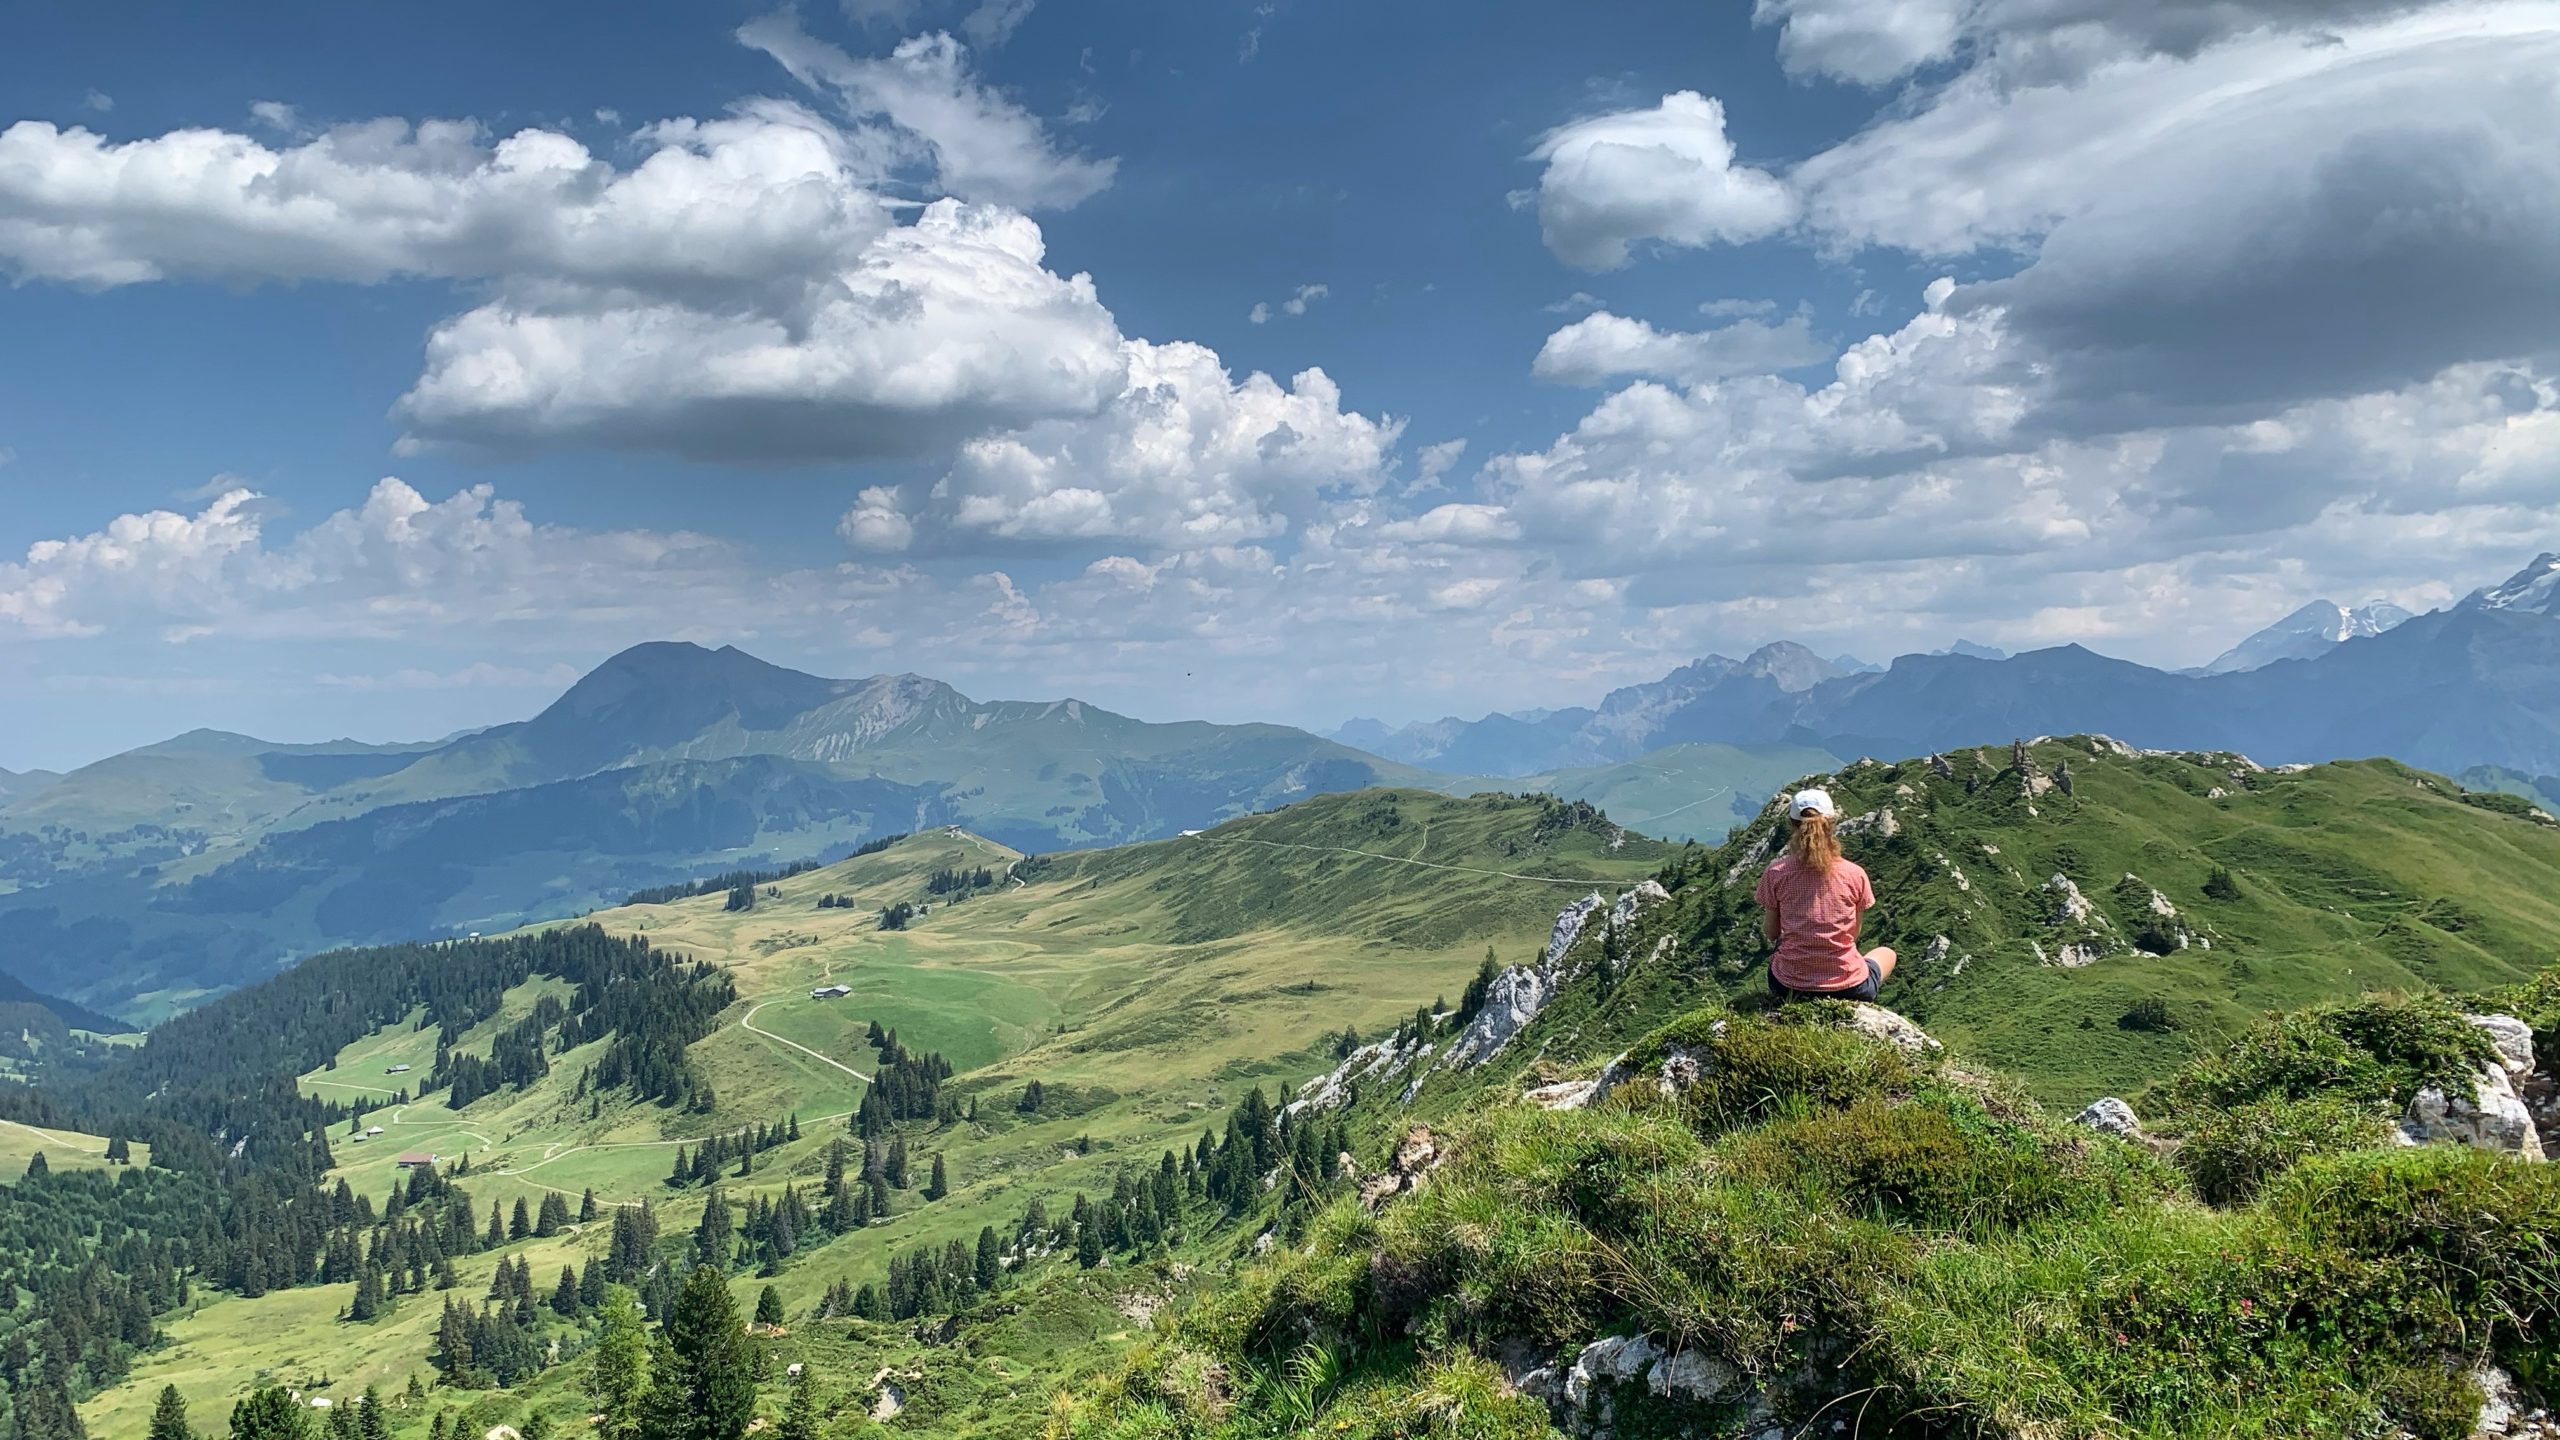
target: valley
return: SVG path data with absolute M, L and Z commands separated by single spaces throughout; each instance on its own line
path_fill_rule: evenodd
M 1248 1089 L 1282 1090 L 1329 1063 L 1338 1032 L 1387 1030 L 1435 994 L 1456 997 L 1488 954 L 1534 955 L 1562 896 L 1633 883 L 1674 852 L 1553 801 L 1375 792 L 1320 801 L 1175 840 L 1034 861 L 967 831 L 930 830 L 867 855 L 758 886 L 752 908 L 730 909 L 727 893 L 601 911 L 577 923 L 717 965 L 739 996 L 687 1056 L 717 1100 L 706 1114 L 578 1094 L 602 1040 L 556 1053 L 540 1080 L 451 1109 L 443 1097 L 400 1099 L 435 1064 L 438 1031 L 417 1014 L 349 1042 L 297 1078 L 312 1099 L 367 1108 L 332 1127 L 333 1176 L 370 1196 L 397 1188 L 403 1155 L 438 1155 L 484 1209 L 563 1200 L 654 1209 L 662 1233 L 682 1234 L 698 1220 L 704 1191 L 666 1183 L 677 1154 L 760 1125 L 798 1129 L 718 1187 L 733 1206 L 817 1183 L 878 1068 L 874 1023 L 914 1053 L 942 1055 L 956 1072 L 943 1088 L 975 1118 L 914 1130 L 916 1185 L 931 1157 L 946 1166 L 951 1193 L 928 1204 L 901 1190 L 893 1211 L 771 1280 L 793 1315 L 808 1312 L 839 1279 L 877 1277 L 893 1255 L 1012 1228 L 1035 1200 L 1057 1215 L 1220 1123 Z M 104 1432 L 136 1419 L 162 1383 L 211 1402 L 265 1372 L 325 1368 L 340 1395 L 432 1372 L 433 1300 L 409 1299 L 366 1328 L 362 1361 L 323 1362 L 346 1331 L 343 1285 L 255 1299 L 221 1298 L 169 1323 L 171 1347 L 136 1359 L 135 1378 L 96 1401 L 90 1423 Z M 517 985 L 450 1049 L 480 1056 L 563 984 L 542 978 Z M 592 1223 L 527 1248 L 546 1286 L 562 1264 L 591 1264 L 605 1238 Z M 931 892 L 935 874 L 993 877 L 954 903 Z M 879 928 L 884 907 L 921 900 L 930 909 L 898 931 Z M 460 1267 L 461 1289 L 487 1283 L 477 1256 Z M 1033 1081 L 1045 1096 L 1036 1112 L 1019 1108 Z M 1107 1333 L 1128 1327 L 1104 1301 Z
M 466 1100 L 417 1091 L 461 1056 L 494 1068 L 524 1028 L 588 1003 L 571 980 L 539 972 L 480 998 L 448 1045 L 420 1006 L 318 1051 L 293 1084 L 328 1120 L 326 1184 L 386 1197 L 422 1156 L 462 1187 L 496 1242 L 452 1257 L 452 1294 L 476 1298 L 522 1260 L 546 1295 L 559 1273 L 609 1263 L 617 1214 L 645 1211 L 668 1240 L 693 1234 L 711 1205 L 750 1215 L 823 1197 L 838 1164 L 865 1165 L 863 1115 L 893 1066 L 937 1056 L 934 1113 L 871 1128 L 907 1171 L 864 1222 L 734 1266 L 730 1287 L 742 1312 L 772 1294 L 786 1318 L 766 1347 L 829 1376 L 843 1406 L 900 1405 L 899 1434 L 1018 1435 L 1048 1409 L 1055 1388 L 1119 1362 L 1159 1314 L 1181 1313 L 1249 1269 L 1262 1229 L 1297 1227 L 1350 1181 L 1309 1175 L 1247 1198 L 1182 1200 L 1161 1239 L 1113 1242 L 1091 1269 L 1067 1254 L 1083 1227 L 1036 1231 L 1169 1165 L 1186 1175 L 1253 1104 L 1269 1113 L 1353 1047 L 1404 1058 L 1350 1089 L 1342 1139 L 1367 1168 L 1411 1121 L 1464 1126 L 1491 1100 L 1591 1063 L 1699 1005 L 1756 1003 L 1756 919 L 1734 888 L 1768 852 L 1776 820 L 1765 811 L 1716 848 L 1651 841 L 1572 801 L 1374 791 L 1320 798 L 1183 837 L 1036 857 L 959 828 L 933 828 L 829 866 L 450 947 L 594 936 L 691 964 L 730 997 L 684 1048 L 685 1104 L 592 1085 L 617 1037 L 559 1033 L 538 1072 Z M 2267 771 L 2229 754 L 2158 754 L 2084 737 L 1843 767 L 1820 775 L 1851 813 L 1849 848 L 1874 874 L 1880 902 L 1869 931 L 1908 957 L 1885 998 L 1972 1064 L 2007 1073 L 2060 1114 L 2112 1092 L 2149 1108 L 2163 1083 L 2267 1014 L 2374 992 L 2477 993 L 2518 985 L 2548 963 L 2559 915 L 2560 827 L 2526 806 L 2383 761 Z M 396 1393 L 398 1433 L 448 1413 L 481 1429 L 574 1410 L 584 1321 L 539 1321 L 568 1345 L 561 1360 L 495 1391 L 438 1386 L 438 1291 L 393 1297 L 381 1318 L 350 1322 L 343 1282 L 199 1296 L 160 1321 L 167 1337 L 81 1405 L 93 1435 L 133 1432 L 164 1385 L 203 1408 L 282 1377 L 314 1394 Z M 1486 968 L 1539 974 L 1559 909 L 1596 890 L 1639 918 L 1593 958 L 1594 925 L 1510 1043 L 1470 1065 L 1439 1062 L 1480 1002 Z M 993 1235 L 1012 1275 L 947 1325 L 831 1314 L 852 1286 Z M 206 1011 L 217 1024 L 254 1023 L 254 990 Z M 707 1185 L 694 1158 L 709 1140 L 725 1146 Z M 560 1228 L 513 1231 L 549 1204 Z

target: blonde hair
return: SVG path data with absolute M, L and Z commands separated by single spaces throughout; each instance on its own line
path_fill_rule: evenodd
M 1787 854 L 1801 867 L 1817 874 L 1826 873 L 1841 857 L 1834 818 L 1816 812 L 1795 816 L 1787 845 Z

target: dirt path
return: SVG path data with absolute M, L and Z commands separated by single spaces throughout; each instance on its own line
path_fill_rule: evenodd
M 769 998 L 755 1003 L 738 1022 L 741 1028 L 812 1057 L 866 1084 L 873 1083 L 872 1078 L 807 1046 L 751 1024 L 754 1015 L 773 1000 Z
M 388 1096 L 398 1094 L 397 1090 L 347 1082 L 306 1077 L 301 1082 L 303 1084 L 355 1090 L 368 1093 Z
M 36 1136 L 40 1139 L 64 1147 L 70 1153 L 87 1154 L 104 1152 L 88 1152 L 78 1139 L 50 1132 L 16 1121 L 0 1120 L 0 1124 L 5 1124 Z

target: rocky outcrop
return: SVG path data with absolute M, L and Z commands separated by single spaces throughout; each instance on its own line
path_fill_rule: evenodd
M 2503 1370 L 2491 1365 L 2472 1371 L 2472 1378 L 2484 1397 L 2476 1419 L 2472 1440 L 2560 1440 L 2560 1419 L 2547 1409 L 2530 1404 L 2521 1396 L 2513 1379 Z
M 1523 1095 L 1524 1101 L 1552 1110 L 1576 1110 L 1590 1107 L 1639 1075 L 1624 1052 L 1610 1061 L 1598 1075 L 1583 1080 L 1565 1081 L 1534 1088 Z M 1707 1076 L 1712 1057 L 1708 1052 L 1671 1044 L 1653 1070 L 1652 1079 L 1664 1096 L 1674 1098 L 1700 1083 Z M 1721 1036 L 1724 1022 L 1715 1023 L 1712 1032 Z
M 1446 1162 L 1448 1157 L 1427 1127 L 1417 1125 L 1410 1128 L 1398 1145 L 1386 1170 L 1361 1182 L 1357 1191 L 1363 1207 L 1375 1210 L 1397 1195 L 1409 1193 L 1423 1188 L 1430 1174 Z
M 1611 929 L 1623 929 L 1642 913 L 1657 904 L 1669 901 L 1671 895 L 1658 881 L 1647 879 L 1623 894 L 1613 903 L 1609 911 L 1608 922 Z M 1550 949 L 1554 948 L 1551 938 Z
M 2497 1052 L 2499 1065 L 2514 1079 L 2520 1080 L 2532 1074 L 2536 1068 L 2532 1029 L 2527 1023 L 2513 1015 L 2474 1015 L 2464 1017 L 2473 1025 L 2488 1035 Z
M 1653 906 L 1670 901 L 1669 892 L 1656 881 L 1646 880 L 1609 903 L 1596 891 L 1566 906 L 1557 918 L 1537 968 L 1512 967 L 1496 977 L 1481 1008 L 1448 1047 L 1440 1062 L 1452 1068 L 1467 1068 L 1483 1063 L 1499 1052 L 1549 1004 L 1573 972 L 1567 960 L 1594 916 L 1605 913 L 1604 923 L 1613 930 L 1626 926 Z M 1426 1067 L 1417 1067 L 1407 1098 L 1417 1089 Z
M 2402 1141 L 2411 1144 L 2452 1142 L 2536 1160 L 2546 1158 L 2535 1122 L 2503 1070 L 2490 1066 L 2475 1079 L 2469 1097 L 2430 1085 L 2410 1101 L 2398 1128 Z
M 1522 1393 L 1544 1401 L 1558 1425 L 1572 1434 L 1601 1437 L 1614 1431 L 1619 1400 L 1634 1393 L 1683 1405 L 1728 1405 L 1741 1403 L 1753 1395 L 1749 1378 L 1733 1365 L 1695 1349 L 1673 1353 L 1649 1336 L 1605 1337 L 1586 1346 L 1571 1360 L 1542 1365 L 1513 1375 L 1513 1385 Z
M 1369 1082 L 1390 1080 L 1428 1058 L 1434 1047 L 1400 1031 L 1380 1041 L 1354 1049 L 1333 1071 L 1305 1082 L 1282 1110 L 1287 1116 L 1305 1111 L 1339 1108 L 1350 1103 L 1355 1092 Z
M 1597 891 L 1565 907 L 1559 914 L 1541 958 L 1541 969 L 1551 973 L 1556 971 L 1578 938 L 1591 915 L 1601 909 L 1605 902 Z
M 1866 1002 L 1853 1002 L 1849 1007 L 1848 1026 L 1916 1058 L 1937 1052 L 1943 1047 L 1907 1018 L 1891 1010 Z
M 2105 1097 L 2091 1103 L 2074 1117 L 2072 1123 L 2105 1134 L 2128 1140 L 2141 1140 L 2143 1132 L 2138 1118 L 2126 1101 L 2116 1097 Z
M 1559 985 L 1552 970 L 1514 967 L 1499 974 L 1489 988 L 1483 1005 L 1447 1049 L 1445 1063 L 1461 1069 L 1483 1063 L 1507 1045 L 1553 998 Z
M 2534 1160 L 2546 1159 L 2545 1145 L 2535 1118 L 2519 1092 L 2518 1081 L 2530 1084 L 2536 1075 L 2530 1028 L 2512 1016 L 2477 1015 L 2466 1018 L 2489 1034 L 2498 1058 L 2481 1066 L 2464 1095 L 2459 1088 L 2425 1087 L 2410 1101 L 2398 1127 L 2398 1137 L 2404 1144 L 2457 1143 Z
M 2045 882 L 2043 888 L 2052 895 L 2050 919 L 2054 924 L 2091 924 L 2099 918 L 2093 904 L 2067 875 L 2057 872 Z
M 1840 821 L 1836 833 L 1845 838 L 1853 838 L 1864 835 L 1872 835 L 1878 838 L 1892 838 L 1901 834 L 1901 826 L 1892 807 L 1885 807 Z
M 1764 829 L 1725 872 L 1722 883 L 1727 888 L 1731 888 L 1747 876 L 1755 880 L 1765 866 L 1778 840 L 1780 829 L 1774 825 Z

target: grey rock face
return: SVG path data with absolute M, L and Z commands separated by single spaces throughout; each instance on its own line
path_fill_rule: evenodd
M 2140 1139 L 2142 1131 L 2138 1117 L 2126 1102 L 2116 1097 L 2105 1097 L 2093 1102 L 2076 1115 L 2072 1123 L 2106 1134 L 2127 1139 Z
M 2535 1121 L 2501 1065 L 2484 1066 L 2473 1081 L 2470 1095 L 2452 1094 L 2434 1085 L 2421 1090 L 2410 1102 L 2399 1125 L 2399 1138 L 2406 1144 L 2450 1142 L 2539 1161 L 2546 1155 Z

